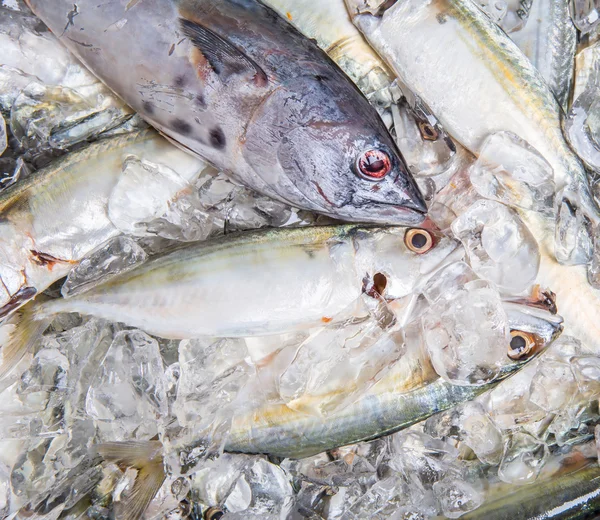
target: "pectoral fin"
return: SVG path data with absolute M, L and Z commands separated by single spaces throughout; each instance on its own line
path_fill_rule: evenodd
M 227 40 L 197 22 L 180 18 L 180 23 L 184 34 L 201 53 L 206 59 L 216 74 L 225 82 L 233 75 L 248 76 L 257 87 L 265 87 L 268 83 L 268 77 L 262 68 L 253 60 Z

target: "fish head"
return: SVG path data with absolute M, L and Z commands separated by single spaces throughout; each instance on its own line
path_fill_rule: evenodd
M 363 278 L 363 287 L 368 294 L 372 289 L 389 301 L 397 300 L 411 294 L 417 293 L 436 272 L 446 265 L 462 257 L 464 251 L 459 242 L 437 230 L 424 227 L 398 227 L 372 228 L 356 228 L 353 236 L 357 270 Z
M 348 221 L 412 225 L 423 221 L 427 207 L 417 185 L 379 115 L 357 89 L 344 87 L 349 80 L 345 77 L 340 81 L 336 73 L 326 77 L 318 75 L 295 78 L 278 87 L 255 112 L 253 120 L 246 133 L 245 155 L 253 170 L 267 180 L 265 176 L 277 170 L 317 211 Z
M 512 302 L 503 302 L 503 306 L 507 314 L 510 331 L 510 341 L 507 347 L 507 352 L 505 363 L 500 372 L 499 379 L 507 377 L 518 370 L 544 352 L 563 331 L 563 318 L 556 313 L 556 309 L 554 305 L 545 308 L 535 301 L 523 301 L 518 303 Z

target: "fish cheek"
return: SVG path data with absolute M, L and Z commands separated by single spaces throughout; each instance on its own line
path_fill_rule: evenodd
M 283 169 L 290 175 L 294 175 L 296 179 L 296 186 L 304 195 L 315 203 L 328 208 L 340 208 L 349 204 L 352 200 L 354 184 L 354 178 L 350 178 L 351 173 L 342 142 L 338 142 L 320 130 L 308 127 L 296 128 L 281 142 L 278 155 L 279 161 Z

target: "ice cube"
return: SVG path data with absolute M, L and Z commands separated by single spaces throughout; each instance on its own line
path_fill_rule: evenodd
M 66 298 L 80 294 L 120 274 L 127 272 L 144 262 L 147 257 L 145 252 L 133 239 L 123 236 L 118 236 L 101 245 L 84 257 L 74 269 L 70 271 L 61 289 L 62 295 Z
M 563 263 L 575 265 L 580 264 L 587 264 L 593 256 L 594 246 L 589 232 L 587 228 L 585 215 L 570 203 L 557 196 L 557 200 L 561 201 L 558 206 L 557 211 L 557 222 L 555 240 L 556 257 Z
M 298 346 L 293 345 L 281 351 L 277 357 L 290 359 L 289 365 L 283 369 L 276 383 L 280 397 L 287 407 L 309 414 L 325 417 L 340 410 L 355 401 L 380 379 L 404 353 L 403 335 L 393 330 L 393 313 L 387 306 L 384 300 L 362 295 L 359 300 L 334 318 L 331 325 L 318 330 Z M 391 320 L 379 322 L 377 313 L 383 311 L 392 316 Z M 384 309 L 370 308 L 371 300 L 377 301 Z M 344 392 L 334 391 L 344 387 Z
M 526 289 L 535 279 L 539 270 L 540 256 L 537 242 L 527 227 L 514 211 L 495 201 L 485 200 L 475 203 L 462 215 L 452 223 L 452 231 L 465 247 L 470 265 L 479 276 L 493 282 L 502 290 L 512 293 L 518 293 Z
M 419 99 L 415 108 L 410 108 L 406 101 L 391 106 L 397 144 L 407 162 L 410 171 L 418 177 L 437 175 L 448 169 L 456 154 L 454 144 L 445 134 L 433 116 L 425 113 L 421 108 L 423 104 Z
M 548 414 L 529 400 L 529 392 L 532 380 L 536 373 L 538 366 L 538 361 L 534 360 L 507 380 L 502 382 L 488 394 L 485 404 L 488 412 L 496 424 L 503 430 L 513 429 L 522 424 L 534 423 L 544 418 Z
M 11 498 L 10 479 L 10 468 L 4 464 L 5 463 L 0 462 L 0 514 L 3 518 L 7 518 L 9 513 L 11 504 L 10 502 Z
M 489 16 L 491 20 L 498 24 L 500 24 L 507 14 L 508 10 L 508 4 L 506 0 L 477 0 L 478 7 Z
M 86 397 L 86 413 L 95 420 L 101 432 L 101 441 L 147 440 L 156 435 L 159 419 L 166 416 L 168 410 L 163 376 L 164 368 L 157 341 L 140 330 L 127 330 L 117 333 L 98 371 L 91 384 Z
M 600 397 L 600 357 L 587 355 L 585 356 L 575 356 L 570 362 L 570 366 L 574 374 L 582 400 L 589 402 Z
M 529 400 L 547 412 L 558 412 L 569 405 L 577 391 L 577 384 L 573 373 L 569 364 L 557 361 L 542 359 L 538 366 L 537 371 L 531 382 Z
M 483 197 L 509 205 L 541 212 L 549 215 L 553 214 L 555 184 L 554 179 L 554 173 L 551 167 L 541 155 L 527 143 L 515 135 L 508 132 L 498 132 L 488 137 L 484 143 L 478 159 L 469 170 L 469 174 L 471 182 L 479 194 Z
M 7 147 L 7 136 L 6 123 L 1 113 L 0 116 L 0 156 L 3 154 Z
M 507 13 L 499 24 L 506 33 L 520 30 L 527 22 L 532 3 L 532 0 L 499 0 L 507 3 Z
M 130 115 L 112 107 L 99 107 L 73 90 L 66 87 L 45 85 L 33 80 L 21 92 L 11 105 L 10 124 L 11 132 L 23 147 L 40 149 L 49 148 L 65 149 L 77 143 L 96 136 L 123 123 Z
M 458 518 L 464 514 L 477 508 L 484 502 L 484 496 L 481 490 L 472 484 L 452 475 L 448 475 L 439 481 L 433 484 L 433 492 L 439 502 L 444 515 L 448 518 Z
M 600 119 L 600 104 L 596 95 L 600 81 L 600 42 L 582 51 L 577 56 L 578 69 L 585 77 L 577 76 L 576 89 L 573 102 L 565 120 L 565 136 L 574 150 L 589 167 L 597 171 L 600 166 L 600 129 L 598 123 Z
M 468 446 L 482 463 L 495 465 L 499 463 L 502 455 L 504 439 L 500 430 L 481 403 L 473 401 L 446 413 L 451 415 L 452 423 L 458 431 L 458 438 Z
M 179 428 L 172 431 L 163 440 L 167 447 L 167 464 L 171 467 L 173 472 L 187 474 L 205 459 L 214 457 L 222 451 L 233 416 L 240 407 L 248 407 L 252 400 L 261 398 L 260 391 L 252 395 L 244 390 L 255 373 L 255 367 L 251 362 L 243 339 L 205 339 L 181 341 L 179 349 L 179 377 L 177 385 L 177 396 L 173 405 L 173 414 L 177 417 Z
M 600 3 L 596 0 L 574 0 L 570 2 L 571 10 L 571 15 L 573 22 L 580 31 L 585 34 L 593 30 L 597 26 L 600 21 Z
M 461 288 L 440 299 L 429 308 L 423 318 L 423 325 L 425 344 L 433 366 L 437 373 L 445 380 L 458 385 L 479 385 L 491 381 L 496 377 L 506 362 L 506 348 L 510 341 L 506 313 L 502 306 L 500 295 L 492 285 L 483 280 L 476 280 L 467 283 Z
M 452 263 L 437 272 L 427 283 L 422 292 L 430 304 L 436 303 L 441 298 L 450 298 L 457 291 L 464 287 L 466 283 L 474 281 L 477 277 L 473 270 L 465 263 L 461 261 Z
M 430 206 L 429 215 L 433 222 L 441 229 L 445 231 L 449 229 L 452 223 L 458 216 L 462 214 L 476 202 L 482 198 L 472 185 L 468 173 L 470 165 L 474 163 L 475 159 L 471 157 L 465 157 L 465 166 L 452 176 L 444 187 L 437 192 Z
M 534 482 L 538 477 L 549 456 L 548 446 L 543 442 L 526 433 L 514 433 L 506 441 L 502 460 L 498 470 L 498 475 L 501 480 L 510 484 L 520 485 Z
M 200 240 L 207 237 L 212 228 L 212 221 L 203 209 L 197 194 L 190 183 L 170 167 L 133 156 L 128 156 L 123 164 L 123 172 L 110 196 L 108 204 L 108 215 L 115 226 L 124 233 L 135 236 L 159 235 L 167 238 L 185 241 Z
M 218 506 L 225 510 L 229 518 L 264 518 L 270 520 L 288 517 L 293 505 L 293 491 L 289 478 L 280 467 L 270 463 L 262 458 L 242 455 L 225 454 L 214 461 L 210 461 L 192 476 L 191 496 L 195 500 L 212 507 Z

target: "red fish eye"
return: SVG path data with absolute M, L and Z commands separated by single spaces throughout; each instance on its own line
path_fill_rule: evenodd
M 389 155 L 383 151 L 375 149 L 364 152 L 357 161 L 357 167 L 361 175 L 371 180 L 379 180 L 384 178 L 391 170 L 391 161 Z

